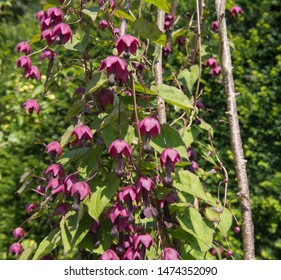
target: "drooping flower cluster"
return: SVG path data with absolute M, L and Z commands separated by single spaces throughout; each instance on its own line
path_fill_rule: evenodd
M 214 76 L 219 76 L 219 75 L 221 72 L 221 68 L 217 63 L 216 59 L 214 58 L 210 58 L 208 59 L 207 59 L 206 63 L 206 67 L 212 68 L 211 69 L 211 70 Z

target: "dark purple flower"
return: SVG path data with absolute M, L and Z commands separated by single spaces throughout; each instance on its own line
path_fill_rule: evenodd
M 13 232 L 13 236 L 16 240 L 18 237 L 23 238 L 24 236 L 24 232 L 23 228 L 19 227 L 18 227 L 14 229 Z
M 133 36 L 128 34 L 125 34 L 118 39 L 115 44 L 116 47 L 118 52 L 118 55 L 120 55 L 124 52 L 123 58 L 127 59 L 129 58 L 131 53 L 134 55 L 136 55 L 136 51 L 138 46 L 140 46 L 140 44 L 138 40 Z
M 21 56 L 23 57 L 19 57 L 17 60 L 16 64 L 18 68 L 21 67 L 23 67 L 25 69 L 25 73 L 26 73 L 31 69 L 32 63 L 29 57 L 27 56 Z
M 108 81 L 111 86 L 113 86 L 116 80 L 119 79 L 124 82 L 127 82 L 128 76 L 127 66 L 124 60 L 123 60 L 117 56 L 109 56 L 103 60 L 99 69 L 99 71 L 106 69 L 108 74 Z
M 23 105 L 27 111 L 31 114 L 32 114 L 34 110 L 36 111 L 37 115 L 40 113 L 40 107 L 39 103 L 35 100 L 33 99 L 32 99 L 25 101 L 23 104 Z
M 226 256 L 229 258 L 231 258 L 233 256 L 233 252 L 231 250 L 227 250 L 226 252 Z
M 118 256 L 113 250 L 109 249 L 107 250 L 101 255 L 100 260 L 119 260 L 120 258 Z
M 88 194 L 89 198 L 91 194 L 91 190 L 87 182 L 76 182 L 71 188 L 71 196 L 75 196 L 73 195 L 78 192 L 80 200 L 82 201 Z
M 51 142 L 46 146 L 46 152 L 50 154 L 52 154 L 53 157 L 56 153 L 58 157 L 59 156 L 62 154 L 62 149 L 59 142 L 55 141 Z
M 238 16 L 239 14 L 243 14 L 243 12 L 242 8 L 238 6 L 235 6 L 231 8 L 230 11 L 230 16 Z
M 74 134 L 76 137 L 76 139 L 71 143 L 74 148 L 77 144 L 77 143 L 81 143 L 83 145 L 85 144 L 86 140 L 90 140 L 88 141 L 92 142 L 93 136 L 92 130 L 87 126 L 83 125 L 76 127 L 72 132 L 70 136 L 71 138 Z
M 63 14 L 61 10 L 58 8 L 53 7 L 49 8 L 45 13 L 45 17 L 47 18 L 50 18 L 51 20 L 51 26 L 54 26 L 60 23 L 62 23 L 63 19 Z
M 103 30 L 106 30 L 104 29 L 108 28 L 109 24 L 108 23 L 105 19 L 103 19 L 99 21 L 98 27 Z
M 171 187 L 173 182 L 173 180 L 171 177 L 171 172 L 174 171 L 174 167 L 176 162 L 180 162 L 181 160 L 181 158 L 179 154 L 175 149 L 171 148 L 167 148 L 161 153 L 160 158 L 160 162 L 162 169 L 165 165 L 166 171 L 166 176 L 163 181 L 164 186 L 169 187 Z
M 130 249 L 129 247 L 124 255 L 123 260 L 139 260 L 141 259 L 139 250 L 132 247 L 130 247 Z
M 180 255 L 179 254 L 175 249 L 168 247 L 164 249 L 163 250 L 161 254 L 161 259 L 164 260 L 176 260 L 180 259 Z
M 196 106 L 198 109 L 199 110 L 204 110 L 205 108 L 205 107 L 204 103 L 198 100 L 196 102 Z
M 211 25 L 211 28 L 214 32 L 218 30 L 218 25 L 219 25 L 218 21 L 213 21 Z
M 63 44 L 67 43 L 70 39 L 72 43 L 72 31 L 68 24 L 63 23 L 59 23 L 61 24 L 56 25 L 53 30 L 52 35 L 52 39 L 58 41 L 58 43 Z
M 47 175 L 51 174 L 51 176 L 55 177 L 60 176 L 61 178 L 64 177 L 65 174 L 63 169 L 61 165 L 59 164 L 54 164 L 50 165 L 45 171 L 44 174 Z
M 113 91 L 112 91 L 108 89 L 102 89 L 99 93 L 98 98 L 99 98 L 102 109 L 103 110 L 105 110 L 108 105 L 114 106 L 113 105 L 114 99 L 114 95 Z
M 217 62 L 215 58 L 211 58 L 207 59 L 206 63 L 206 67 L 209 67 L 213 69 L 213 68 L 217 67 Z
M 185 37 L 181 36 L 177 37 L 175 40 L 175 44 L 179 45 L 178 46 L 178 47 L 183 46 L 185 45 L 187 40 L 186 39 Z
M 217 255 L 218 252 L 221 256 L 222 252 L 222 249 L 219 247 L 217 247 L 217 251 L 215 248 L 212 248 L 210 252 L 211 252 L 212 255 Z
M 221 72 L 221 67 L 219 66 L 215 66 L 217 67 L 212 68 L 212 72 L 215 76 L 219 76 L 219 75 Z
M 144 64 L 142 63 L 138 63 L 135 65 L 136 69 L 136 74 L 138 78 L 140 78 L 142 74 L 144 68 Z
M 162 48 L 162 53 L 164 57 L 165 57 L 169 56 L 172 52 L 172 49 L 168 46 Z
M 48 60 L 53 60 L 56 54 L 52 50 L 48 49 L 46 49 L 46 51 L 45 49 L 39 57 L 42 61 L 44 61 L 46 57 Z
M 170 31 L 172 28 L 174 20 L 174 16 L 170 14 L 166 16 L 164 22 L 164 28 L 166 31 Z
M 150 192 L 152 188 L 155 188 L 155 184 L 154 183 L 150 178 L 142 176 L 142 177 L 139 178 L 136 183 L 135 186 L 137 194 L 140 194 L 142 190 L 143 189 L 144 189 L 148 192 Z
M 83 95 L 86 91 L 85 87 L 81 86 L 79 86 L 79 87 L 75 89 L 74 94 L 78 95 L 79 94 Z
M 151 150 L 150 141 L 151 137 L 154 138 L 159 134 L 160 134 L 161 129 L 159 121 L 151 117 L 147 117 L 140 121 L 138 125 L 138 128 L 141 135 L 145 135 L 145 144 L 144 149 L 145 151 L 149 151 Z
M 69 210 L 71 205 L 69 203 L 65 202 L 66 203 L 62 203 L 57 206 L 54 212 L 54 216 L 58 215 L 65 216 L 65 215 L 68 211 Z
M 128 187 L 123 187 L 121 191 L 119 192 L 117 196 L 119 201 L 123 201 L 127 204 L 129 217 L 129 222 L 133 221 L 134 220 L 133 213 L 133 207 L 132 202 L 137 200 L 137 195 L 134 188 L 131 186 L 126 186 Z
M 15 254 L 16 256 L 22 253 L 23 249 L 21 244 L 17 242 L 15 243 L 14 243 L 10 246 L 9 251 L 11 254 Z
M 26 210 L 28 214 L 33 210 L 36 209 L 36 205 L 32 203 L 30 203 L 26 205 Z
M 18 44 L 16 48 L 17 51 L 19 52 L 23 52 L 27 55 L 31 54 L 30 53 L 30 45 L 26 42 L 22 42 Z
M 193 149 L 189 147 L 187 150 L 187 153 L 189 160 L 195 160 L 197 158 L 197 154 Z
M 107 215 L 110 219 L 113 224 L 115 221 L 119 216 L 124 217 L 128 217 L 127 211 L 126 210 L 121 203 L 117 202 L 112 207 L 108 209 L 107 214 Z

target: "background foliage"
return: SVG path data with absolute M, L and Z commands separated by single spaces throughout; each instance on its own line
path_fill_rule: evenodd
M 281 218 L 280 193 L 280 128 L 280 95 L 278 91 L 281 64 L 280 5 L 279 1 L 260 1 L 258 6 L 255 1 L 235 1 L 244 9 L 244 16 L 237 19 L 228 21 L 230 38 L 234 45 L 232 50 L 236 88 L 238 94 L 238 105 L 248 171 L 250 188 L 252 193 L 253 220 L 255 225 L 256 253 L 258 259 L 281 259 L 281 241 L 277 231 Z M 12 229 L 20 225 L 27 215 L 23 210 L 32 197 L 28 196 L 19 197 L 14 195 L 20 184 L 20 178 L 23 173 L 36 167 L 36 174 L 42 173 L 47 166 L 43 144 L 59 138 L 65 128 L 64 117 L 67 113 L 69 101 L 77 85 L 76 76 L 80 75 L 80 69 L 64 70 L 56 87 L 56 94 L 46 95 L 41 103 L 45 114 L 28 116 L 20 106 L 31 93 L 35 97 L 40 95 L 43 83 L 35 84 L 21 78 L 21 74 L 15 70 L 15 62 L 18 56 L 14 49 L 17 43 L 31 37 L 39 32 L 35 17 L 35 13 L 42 8 L 40 1 L 0 1 L 1 14 L 1 23 L 0 35 L 1 43 L 0 64 L 1 68 L 0 89 L 0 218 L 0 259 L 11 258 L 7 253 L 9 245 L 13 242 L 11 234 Z M 221 81 L 203 70 L 204 93 L 201 99 L 209 110 L 204 113 L 204 119 L 215 127 L 215 144 L 220 156 L 231 176 L 230 197 L 233 210 L 239 219 L 239 207 L 236 198 L 237 187 L 235 183 L 231 152 L 229 142 L 229 132 L 227 122 L 225 98 Z M 184 50 L 173 46 L 173 53 L 163 62 L 168 66 L 164 76 L 165 81 L 170 79 L 172 72 L 177 72 L 180 67 L 179 62 L 184 64 Z M 39 243 L 48 232 L 46 222 L 35 224 L 29 239 Z M 234 235 L 230 240 L 236 259 L 242 258 L 241 243 L 241 235 Z M 194 5 L 179 1 L 178 11 L 186 11 L 186 17 L 193 13 Z M 216 48 L 217 40 L 215 33 L 213 37 L 203 36 L 203 42 Z M 215 15 L 208 12 L 204 28 L 208 29 Z M 205 161 L 201 159 L 198 165 L 207 168 Z M 210 1 L 206 1 L 209 11 L 213 11 Z M 98 36 L 105 39 L 103 34 L 98 30 Z M 168 117 L 173 120 L 173 111 Z M 99 55 L 99 50 L 95 50 L 95 55 Z M 206 52 L 216 52 L 212 49 Z M 183 17 L 179 20 L 187 20 Z M 27 238 L 24 242 L 30 242 Z

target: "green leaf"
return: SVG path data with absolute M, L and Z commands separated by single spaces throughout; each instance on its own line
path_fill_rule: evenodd
M 59 158 L 58 163 L 63 165 L 67 164 L 72 161 L 81 159 L 87 152 L 90 149 L 86 147 L 82 147 L 84 148 L 80 148 L 74 149 L 60 157 L 60 160 Z
M 98 219 L 100 215 L 116 193 L 117 192 L 117 188 L 120 184 L 120 180 L 116 178 L 115 174 L 108 174 L 103 182 L 100 181 L 95 183 L 96 187 L 96 191 L 92 194 L 90 199 L 87 204 L 88 204 L 88 207 L 90 216 L 96 220 L 98 220 Z M 90 182 L 91 188 L 92 186 Z
M 179 218 L 178 216 L 177 219 L 182 229 L 190 234 L 196 238 L 201 252 L 205 252 L 209 250 L 212 246 L 213 234 L 213 230 L 206 225 L 202 218 L 202 217 L 198 211 L 191 207 L 187 207 Z
M 214 131 L 211 125 L 207 123 L 202 119 L 199 120 L 201 121 L 199 125 L 200 128 L 205 130 L 208 131 L 208 134 L 209 132 L 212 138 L 214 134 Z
M 93 93 L 97 91 L 104 86 L 104 85 L 107 81 L 107 77 L 103 71 L 101 72 L 94 72 L 92 78 L 89 82 L 86 88 L 86 93 L 88 94 Z
M 30 247 L 26 248 L 20 256 L 19 260 L 28 260 L 31 256 L 34 250 L 34 247 Z
M 98 13 L 100 9 L 101 8 L 97 6 L 93 6 L 82 10 L 82 12 L 90 17 L 91 17 L 92 21 L 94 22 L 96 20 Z
M 130 125 L 128 126 L 126 122 L 126 131 L 124 131 L 124 134 L 122 130 L 122 135 L 124 135 L 124 140 L 131 145 L 133 144 L 137 144 L 137 138 L 135 136 L 135 131 L 134 127 Z
M 163 124 L 161 127 L 161 134 L 156 137 L 157 138 L 151 139 L 151 145 L 157 152 L 161 153 L 164 149 L 168 147 L 172 147 L 177 150 L 182 158 L 186 158 L 187 160 L 187 154 L 186 147 L 179 134 L 177 130 L 174 129 L 167 124 Z
M 180 191 L 188 193 L 193 195 L 206 201 L 208 200 L 208 198 L 198 176 L 187 170 L 180 170 L 176 175 L 176 177 L 173 186 L 179 190 Z
M 41 33 L 34 35 L 30 41 L 29 43 L 30 45 L 34 43 L 39 42 L 41 38 Z
M 226 236 L 227 232 L 228 232 L 232 225 L 232 213 L 226 208 L 224 208 L 223 212 L 220 217 L 219 223 L 217 228 L 220 230 L 223 236 Z
M 65 131 L 61 138 L 60 143 L 60 144 L 62 148 L 65 147 L 66 143 L 67 144 L 72 131 L 73 131 L 74 127 L 74 125 L 70 125 Z
M 132 22 L 136 21 L 134 20 L 136 19 L 132 16 L 126 13 L 126 12 L 119 9 L 117 9 L 114 13 L 114 15 L 122 19 L 126 19 L 131 21 Z
M 143 2 L 150 3 L 167 13 L 169 14 L 170 12 L 170 3 L 167 2 L 167 0 L 143 0 Z
M 80 113 L 81 113 L 81 112 L 85 106 L 84 102 L 80 100 L 79 100 L 75 102 L 74 102 L 72 106 L 69 109 L 65 117 L 65 119 L 67 122 L 71 120 L 72 118 L 76 116 Z
M 195 141 L 200 133 L 200 132 L 197 127 L 193 126 L 187 128 L 183 128 L 179 130 L 181 136 L 182 134 L 182 139 L 186 146 L 189 147 L 190 147 L 193 142 L 195 142 Z
M 65 217 L 62 217 L 60 224 L 61 234 L 62 242 L 64 249 L 64 255 L 65 255 L 71 250 L 70 239 L 71 241 L 71 236 L 69 232 L 67 230 Z
M 72 238 L 73 240 L 75 236 L 79 227 L 79 225 L 84 213 L 84 207 L 83 203 L 80 203 L 78 211 L 69 211 L 65 216 L 66 226 Z
M 141 19 L 134 20 L 133 27 L 137 34 L 145 39 L 148 39 L 159 45 L 165 46 L 166 42 L 166 35 L 162 33 L 155 23 L 149 21 L 145 19 L 141 18 Z
M 65 48 L 69 50 L 73 50 L 83 53 L 85 50 L 89 41 L 90 30 L 84 26 L 82 26 L 78 28 L 75 34 L 73 34 L 72 40 L 67 42 L 64 46 Z
M 33 260 L 37 260 L 42 258 L 45 255 L 49 253 L 56 248 L 60 241 L 61 241 L 60 231 L 61 230 L 57 228 L 52 231 L 51 231 L 49 235 L 43 239 L 43 240 L 40 244 L 33 257 Z
M 190 67 L 190 69 L 191 70 L 185 69 L 179 73 L 178 78 L 179 81 L 188 89 L 190 93 L 192 93 L 192 89 L 195 83 L 198 79 L 199 75 L 199 67 L 198 65 L 194 65 Z
M 166 102 L 170 104 L 186 110 L 190 109 L 194 108 L 193 107 L 189 99 L 188 98 L 182 91 L 175 87 L 162 84 L 157 87 L 158 96 L 162 97 L 164 100 Z
M 144 94 L 155 95 L 157 94 L 153 91 L 147 88 L 143 85 L 139 83 L 135 82 L 135 88 L 136 92 L 142 93 Z

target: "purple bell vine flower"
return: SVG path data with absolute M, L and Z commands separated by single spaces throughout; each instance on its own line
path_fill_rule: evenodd
M 23 228 L 19 227 L 18 227 L 14 229 L 13 232 L 13 237 L 16 239 L 20 238 L 18 237 L 23 238 L 24 236 L 24 232 Z
M 9 251 L 11 254 L 15 254 L 17 256 L 21 254 L 23 250 L 23 249 L 22 245 L 18 242 L 15 243 L 14 243 L 9 247 Z
M 40 113 L 40 106 L 38 102 L 34 99 L 29 99 L 31 100 L 28 100 L 23 103 L 23 107 L 31 114 L 35 111 L 37 115 Z
M 161 259 L 164 260 L 178 260 L 180 259 L 180 255 L 179 254 L 175 249 L 168 247 L 166 248 L 164 248 L 161 254 Z
M 18 44 L 16 48 L 17 52 L 22 52 L 26 54 L 24 55 L 29 55 L 30 53 L 30 45 L 26 42 L 22 42 Z
M 117 49 L 118 53 L 118 55 L 120 55 L 124 52 L 123 56 L 125 59 L 129 59 L 131 53 L 134 55 L 136 55 L 136 51 L 138 46 L 140 46 L 140 44 L 138 40 L 133 36 L 128 34 L 126 34 L 122 36 L 117 40 L 115 45 Z

